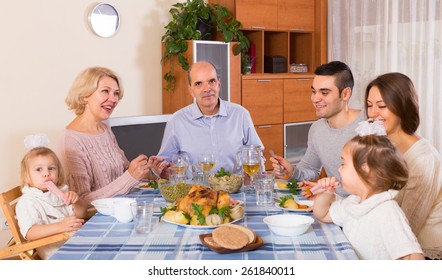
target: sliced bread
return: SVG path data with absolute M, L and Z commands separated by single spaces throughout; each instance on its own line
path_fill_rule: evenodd
M 249 241 L 249 237 L 241 230 L 237 228 L 228 226 L 221 226 L 216 228 L 212 233 L 213 240 L 222 247 L 229 249 L 235 250 L 243 248 L 247 245 Z

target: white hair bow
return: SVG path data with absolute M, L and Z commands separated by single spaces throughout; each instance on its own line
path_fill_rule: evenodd
M 385 136 L 386 134 L 385 128 L 382 121 L 376 120 L 372 121 L 368 120 L 369 121 L 363 121 L 359 122 L 358 126 L 356 129 L 357 134 L 362 137 L 362 136 L 371 135 Z
M 30 149 L 38 147 L 48 147 L 49 141 L 48 137 L 44 134 L 37 134 L 35 135 L 29 135 L 25 137 L 24 142 L 26 148 Z

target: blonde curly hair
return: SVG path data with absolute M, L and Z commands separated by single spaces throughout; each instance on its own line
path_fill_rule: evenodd
M 115 80 L 119 87 L 118 99 L 121 100 L 123 96 L 124 91 L 122 85 L 121 80 L 117 74 L 111 70 L 107 68 L 101 67 L 91 67 L 82 71 L 75 79 L 69 91 L 65 101 L 69 109 L 74 111 L 76 115 L 80 115 L 84 112 L 86 104 L 84 100 L 85 97 L 88 97 L 93 94 L 96 90 L 99 82 L 101 78 L 106 76 L 111 78 Z

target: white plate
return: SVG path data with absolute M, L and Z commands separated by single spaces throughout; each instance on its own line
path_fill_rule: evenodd
M 167 223 L 176 225 L 188 228 L 197 229 L 211 229 L 216 228 L 223 225 L 223 224 L 215 226 L 206 226 L 208 225 L 203 226 L 191 225 L 185 224 L 181 224 L 169 221 L 167 219 L 164 215 L 161 220 Z M 243 219 L 243 216 L 242 218 L 235 220 L 229 223 L 234 223 Z
M 286 188 L 276 188 L 278 187 L 274 188 L 276 191 L 285 192 L 290 192 L 290 189 Z
M 283 192 L 288 192 L 291 190 L 287 187 L 288 188 L 279 188 L 277 182 L 282 182 L 287 183 L 288 181 L 289 180 L 281 179 L 276 179 L 275 181 L 274 188 L 275 190 Z
M 140 190 L 147 191 L 153 191 L 151 192 L 155 191 L 159 191 L 158 189 L 150 188 L 143 187 L 137 186 L 135 188 Z
M 237 205 L 244 206 L 244 201 L 240 200 L 236 200 L 238 203 L 234 205 L 230 205 L 230 207 L 233 207 Z
M 215 228 L 221 225 L 215 226 L 199 226 L 193 225 L 181 224 L 169 221 L 167 219 L 164 215 L 161 219 L 163 222 L 163 220 L 167 223 L 174 224 L 180 226 L 191 228 L 200 229 L 206 229 Z M 244 207 L 244 201 L 240 200 L 235 200 L 239 203 L 231 206 L 232 207 L 239 205 Z M 243 219 L 243 217 L 240 218 L 229 223 L 234 223 Z
M 300 212 L 306 212 L 306 209 L 294 209 L 286 208 L 279 206 L 279 203 L 275 203 L 275 206 L 279 209 L 287 211 Z M 301 205 L 306 205 L 310 207 L 312 207 L 314 203 L 314 201 L 310 200 L 299 200 L 295 199 L 296 203 L 300 204 Z
M 145 191 L 158 191 L 156 190 L 160 191 L 158 189 L 143 187 L 141 186 L 145 186 L 147 185 L 147 181 L 146 183 L 142 183 L 135 187 L 137 189 L 139 189 Z

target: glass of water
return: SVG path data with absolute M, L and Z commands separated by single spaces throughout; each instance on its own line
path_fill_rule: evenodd
M 274 204 L 274 194 L 275 174 L 271 171 L 263 171 L 261 172 L 257 172 L 254 179 L 256 196 L 256 205 L 269 206 Z

